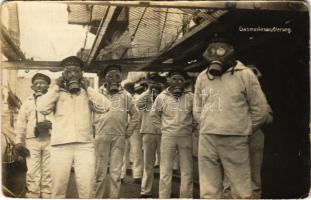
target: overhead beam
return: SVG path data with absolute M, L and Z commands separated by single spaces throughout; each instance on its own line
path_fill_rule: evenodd
M 34 69 L 49 70 L 56 71 L 60 71 L 64 68 L 60 67 L 60 62 L 56 61 L 37 61 L 27 60 L 25 61 L 3 61 L 1 64 L 3 69 L 15 70 L 26 69 L 30 69 L 28 70 Z M 87 71 L 94 69 L 101 69 L 113 63 L 114 64 L 118 64 L 123 66 L 125 70 L 125 71 L 138 70 L 136 69 L 147 62 L 145 61 L 150 59 L 150 57 L 143 57 L 139 58 L 134 58 L 118 59 L 114 60 L 98 61 L 94 61 L 92 65 L 85 68 L 86 72 Z
M 308 4 L 304 1 L 294 1 L 296 0 L 288 1 L 280 1 L 282 0 L 276 1 L 273 0 L 269 1 L 235 1 L 218 1 L 210 0 L 208 1 L 87 1 L 83 2 L 79 1 L 53 1 L 53 3 L 57 2 L 61 3 L 80 4 L 100 5 L 113 6 L 119 6 L 142 7 L 149 7 L 172 8 L 182 8 L 205 9 L 246 9 L 251 10 L 255 9 L 262 10 L 271 10 L 290 11 L 288 10 L 297 11 L 301 11 L 308 12 Z
M 1 63 L 1 65 L 2 69 L 15 70 L 44 70 L 57 71 L 61 71 L 64 69 L 63 68 L 59 66 L 59 62 L 49 61 L 45 61 L 25 62 L 6 62 L 6 61 Z M 111 63 L 106 62 L 102 63 L 104 62 L 99 63 L 95 62 L 94 65 L 85 68 L 84 71 L 89 72 L 95 71 L 99 71 L 103 69 L 107 66 L 111 64 Z M 122 66 L 125 72 L 126 71 L 136 71 L 144 64 L 142 63 L 136 62 L 138 63 L 132 62 L 128 62 L 130 63 L 123 63 Z
M 45 70 L 51 70 L 60 71 L 64 68 L 60 67 L 60 62 L 54 61 L 35 61 L 27 60 L 25 61 L 3 61 L 1 64 L 3 69 L 14 70 L 27 69 L 32 70 L 30 69 Z
M 124 68 L 123 72 L 124 71 L 168 71 L 173 67 L 178 67 L 174 64 L 161 64 L 161 68 L 157 65 L 153 65 L 148 68 L 145 68 L 142 70 L 141 66 L 143 66 L 145 62 L 146 61 L 142 60 L 138 59 L 137 61 L 128 62 L 124 60 L 125 61 L 119 61 L 119 62 L 115 60 L 113 61 L 98 61 L 94 62 L 94 65 L 89 67 L 85 69 L 86 72 L 90 72 L 99 71 L 103 69 L 112 63 L 121 64 Z M 64 69 L 63 68 L 59 66 L 61 62 L 51 61 L 5 61 L 1 63 L 1 64 L 2 69 L 15 70 L 48 70 L 56 72 L 57 71 L 61 71 Z M 199 62 L 194 64 L 193 64 L 188 67 L 185 68 L 186 71 L 196 71 L 196 68 L 202 64 Z
M 93 65 L 110 64 L 118 64 L 123 65 L 121 64 L 137 63 L 147 63 L 145 62 L 149 60 L 153 57 L 139 57 L 135 58 L 131 58 L 115 59 L 99 61 L 94 61 Z

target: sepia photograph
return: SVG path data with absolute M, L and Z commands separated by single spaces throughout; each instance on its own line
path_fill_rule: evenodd
M 310 130 L 311 124 L 310 99 L 310 27 L 309 0 L 265 0 L 153 1 L 93 1 L 83 0 L 55 1 L 35 0 L 13 1 L 7 0 L 0 3 L 1 156 L 1 198 L 64 199 L 177 199 L 289 199 L 308 198 L 310 191 Z

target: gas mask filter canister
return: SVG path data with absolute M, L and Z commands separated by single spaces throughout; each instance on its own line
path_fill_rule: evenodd
M 75 93 L 79 93 L 80 91 L 80 81 L 73 79 L 74 80 L 69 80 L 67 84 L 67 85 L 69 92 L 75 94 Z
M 81 88 L 81 84 L 80 80 L 82 76 L 82 74 L 78 73 L 75 75 L 68 76 L 69 72 L 64 72 L 63 75 L 64 76 L 66 81 L 65 80 L 65 85 L 64 85 L 67 90 L 72 94 L 76 94 L 80 92 Z
M 64 67 L 64 71 L 62 75 L 64 79 L 63 86 L 64 88 L 70 92 L 70 93 L 75 94 L 79 93 L 81 89 L 81 81 L 80 83 L 83 74 L 82 71 L 84 64 L 82 60 L 79 57 L 75 56 L 69 56 L 61 61 L 60 66 L 63 67 Z

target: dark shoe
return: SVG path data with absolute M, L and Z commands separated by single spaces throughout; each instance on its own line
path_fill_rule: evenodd
M 141 179 L 139 178 L 134 178 L 134 183 L 137 184 L 141 184 Z
M 140 194 L 139 198 L 152 198 L 152 195 L 142 194 Z

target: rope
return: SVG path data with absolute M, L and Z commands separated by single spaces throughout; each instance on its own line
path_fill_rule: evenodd
M 131 36 L 130 41 L 131 39 L 131 43 L 133 41 L 138 30 L 138 28 L 140 25 L 145 14 L 147 7 L 145 7 L 141 16 L 134 31 L 134 32 Z M 120 58 L 121 59 L 124 57 L 127 52 L 129 48 L 126 48 L 122 54 Z
M 165 27 L 168 14 L 168 7 L 166 10 L 165 17 L 162 30 L 161 33 L 161 35 L 158 49 L 160 50 L 161 45 L 163 37 L 163 35 Z
M 16 195 L 11 191 L 3 185 L 2 186 L 3 190 L 12 196 L 12 197 L 16 198 L 19 196 Z

